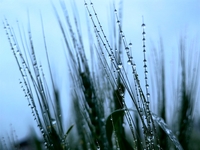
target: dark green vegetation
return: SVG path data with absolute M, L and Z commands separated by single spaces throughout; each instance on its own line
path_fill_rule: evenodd
M 143 52 L 143 64 L 141 68 L 144 70 L 144 86 L 142 86 L 139 77 L 132 53 L 132 43 L 127 43 L 126 37 L 123 32 L 121 21 L 121 12 L 113 8 L 112 15 L 112 30 L 106 35 L 94 7 L 92 3 L 85 3 L 86 9 L 89 19 L 92 23 L 92 28 L 88 23 L 88 30 L 89 48 L 85 48 L 83 42 L 83 37 L 81 33 L 79 20 L 76 10 L 73 15 L 74 23 L 70 22 L 65 3 L 61 2 L 65 20 L 62 20 L 55 7 L 53 7 L 61 32 L 63 36 L 64 44 L 63 48 L 66 55 L 66 63 L 69 69 L 71 90 L 71 95 L 65 99 L 71 99 L 72 105 L 71 113 L 69 118 L 73 123 L 66 132 L 64 129 L 66 125 L 62 118 L 62 111 L 59 87 L 57 87 L 48 54 L 48 46 L 45 37 L 45 27 L 42 23 L 44 45 L 52 84 L 53 94 L 51 94 L 41 66 L 38 62 L 32 36 L 31 27 L 29 22 L 28 39 L 17 39 L 15 33 L 6 19 L 4 22 L 4 27 L 12 50 L 22 76 L 20 83 L 27 99 L 35 120 L 41 132 L 45 148 L 52 150 L 67 149 L 82 149 L 86 150 L 91 149 L 99 149 L 103 150 L 120 149 L 126 150 L 137 149 L 193 149 L 198 140 L 192 133 L 195 116 L 193 111 L 195 103 L 198 98 L 198 93 L 199 53 L 197 53 L 193 61 L 187 60 L 195 55 L 186 55 L 187 48 L 186 41 L 180 39 L 179 54 L 179 69 L 177 74 L 178 82 L 177 87 L 168 87 L 166 80 L 164 54 L 164 50 L 161 39 L 159 49 L 154 48 L 154 70 L 155 74 L 152 75 L 156 95 L 150 94 L 148 77 L 145 37 L 145 22 L 142 23 L 142 40 L 141 49 Z M 177 110 L 174 118 L 168 123 L 167 115 L 169 110 L 167 107 L 167 90 L 173 88 L 170 100 L 177 104 Z M 151 103 L 157 104 L 157 112 L 151 109 Z M 87 58 L 86 53 L 89 49 L 91 58 L 90 64 Z M 4 140 L 0 146 L 7 149 Z M 21 146 L 13 144 L 12 148 L 16 149 Z M 41 144 L 36 144 L 37 149 L 42 149 Z M 128 99 L 132 104 L 132 106 L 127 106 Z M 40 143 L 39 139 L 34 139 L 35 143 Z M 129 70 L 132 74 L 126 74 Z M 27 46 L 22 47 L 20 43 Z M 21 31 L 18 32 L 21 36 Z M 128 64 L 127 70 L 125 69 Z M 193 68 L 196 69 L 195 73 Z M 172 130 L 169 129 L 173 126 Z

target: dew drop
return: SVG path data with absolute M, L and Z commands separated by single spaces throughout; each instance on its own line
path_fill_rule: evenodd
M 15 52 L 18 54 L 20 54 L 20 51 L 18 50 Z
M 144 23 L 140 26 L 145 27 L 145 24 Z
M 122 92 L 120 92 L 120 96 L 123 98 L 124 97 L 124 93 Z M 123 101 L 123 103 L 124 103 L 124 102 Z
M 118 66 L 121 70 L 122 67 L 122 65 L 121 61 L 118 65 Z
M 147 97 L 150 97 L 150 93 L 147 93 Z
M 135 71 L 136 68 L 136 64 L 133 64 L 133 68 Z
M 55 119 L 51 119 L 52 126 L 53 125 L 57 124 L 56 123 L 56 120 Z
M 112 56 L 110 53 L 108 56 L 111 60 Z
M 130 59 L 127 61 L 128 65 L 131 65 L 131 60 Z

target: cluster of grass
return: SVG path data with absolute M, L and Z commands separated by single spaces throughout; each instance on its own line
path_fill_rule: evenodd
M 38 62 L 32 36 L 31 28 L 29 23 L 28 38 L 23 37 L 24 33 L 19 30 L 20 39 L 16 38 L 15 33 L 5 18 L 4 27 L 12 50 L 22 76 L 20 83 L 32 112 L 34 118 L 40 130 L 44 141 L 43 143 L 46 149 L 54 150 L 65 149 L 97 149 L 101 150 L 112 149 L 181 149 L 191 149 L 190 138 L 194 116 L 193 112 L 195 103 L 197 99 L 199 65 L 199 59 L 192 64 L 186 58 L 186 41 L 181 40 L 179 51 L 180 69 L 178 75 L 178 87 L 170 99 L 178 103 L 178 111 L 177 118 L 167 124 L 167 114 L 168 114 L 166 93 L 169 87 L 166 87 L 166 79 L 164 59 L 164 50 L 161 42 L 160 47 L 160 51 L 155 50 L 154 61 L 156 74 L 154 75 L 156 97 L 153 103 L 157 105 L 157 114 L 151 110 L 150 92 L 149 87 L 145 38 L 145 22 L 142 23 L 142 43 L 141 47 L 143 54 L 144 86 L 142 86 L 140 80 L 134 60 L 132 52 L 132 43 L 128 43 L 121 24 L 121 12 L 114 8 L 112 14 L 112 30 L 106 35 L 94 7 L 92 2 L 89 3 L 85 2 L 85 7 L 91 22 L 88 26 L 88 34 L 91 63 L 88 62 L 80 28 L 80 23 L 76 10 L 73 15 L 74 19 L 74 23 L 70 22 L 69 16 L 65 3 L 60 1 L 65 20 L 62 20 L 53 4 L 53 9 L 64 40 L 64 49 L 66 56 L 66 63 L 69 69 L 71 89 L 71 97 L 67 97 L 72 100 L 71 120 L 73 120 L 73 125 L 68 127 L 66 131 L 64 122 L 62 118 L 62 112 L 60 92 L 56 85 L 53 75 L 50 61 L 48 55 L 48 48 L 45 36 L 44 27 L 42 22 L 43 39 L 49 70 L 53 94 L 50 94 L 49 85 L 46 81 L 42 67 Z M 13 149 L 19 148 L 17 141 L 13 140 Z M 2 141 L 0 147 L 7 149 L 6 142 Z M 127 100 L 131 100 L 133 106 L 127 106 Z M 197 65 L 195 74 L 192 69 L 192 65 Z M 43 147 L 37 144 L 37 149 L 42 149 Z M 173 131 L 168 127 L 174 125 Z M 131 70 L 131 74 L 126 73 Z M 36 139 L 36 143 L 40 142 Z M 128 64 L 128 69 L 125 69 Z

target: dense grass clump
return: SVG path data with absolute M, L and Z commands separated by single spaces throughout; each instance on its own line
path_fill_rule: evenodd
M 168 122 L 167 115 L 169 110 L 167 104 L 167 91 L 171 88 L 166 86 L 166 75 L 164 50 L 161 39 L 159 50 L 153 47 L 154 57 L 151 63 L 156 66 L 152 69 L 157 73 L 149 76 L 147 57 L 145 22 L 143 21 L 141 27 L 141 50 L 143 53 L 143 66 L 136 66 L 134 59 L 135 56 L 132 51 L 132 42 L 128 43 L 122 27 L 122 8 L 111 7 L 112 30 L 106 33 L 92 2 L 88 3 L 84 2 L 85 7 L 90 23 L 88 23 L 88 37 L 83 36 L 80 28 L 81 24 L 76 11 L 76 5 L 72 4 L 74 9 L 74 14 L 69 14 L 65 2 L 59 1 L 63 11 L 63 15 L 60 14 L 52 3 L 53 10 L 62 35 L 63 44 L 66 60 L 66 65 L 69 72 L 70 91 L 71 95 L 63 100 L 71 101 L 71 107 L 67 129 L 62 117 L 61 92 L 57 86 L 49 57 L 49 51 L 45 35 L 45 27 L 41 16 L 41 22 L 43 37 L 43 42 L 46 54 L 49 73 L 51 84 L 47 83 L 42 66 L 37 59 L 36 55 L 37 51 L 35 48 L 31 28 L 31 24 L 29 19 L 28 37 L 22 37 L 22 33 L 19 26 L 19 32 L 21 39 L 16 38 L 15 32 L 6 19 L 4 21 L 4 27 L 13 53 L 20 72 L 22 76 L 20 83 L 28 102 L 35 120 L 43 138 L 42 143 L 44 147 L 37 143 L 41 141 L 34 137 L 35 149 L 41 149 L 45 148 L 50 150 L 71 149 L 83 150 L 94 149 L 104 150 L 119 149 L 126 150 L 139 149 L 191 149 L 192 137 L 191 131 L 193 130 L 194 110 L 195 103 L 198 98 L 198 80 L 199 66 L 194 66 L 197 71 L 192 73 L 192 65 L 199 64 L 199 58 L 191 65 L 186 54 L 186 41 L 180 39 L 179 56 L 178 88 L 175 87 L 172 99 L 178 103 L 176 118 L 172 121 Z M 149 80 L 152 76 L 156 94 L 152 96 L 154 92 L 150 90 L 149 86 L 151 86 Z M 141 79 L 137 69 L 140 67 L 144 72 L 144 79 Z M 5 141 L 1 141 L 0 148 L 8 149 Z M 84 38 L 88 38 L 89 46 L 85 48 Z M 20 145 L 14 140 L 13 148 L 20 148 Z M 157 110 L 151 110 L 152 103 L 157 105 Z M 89 48 L 90 58 L 86 55 Z M 131 101 L 131 106 L 127 105 L 127 101 Z M 70 21 L 71 16 L 73 17 L 73 21 Z M 69 125 L 72 121 L 74 125 Z M 170 129 L 173 125 L 175 127 Z

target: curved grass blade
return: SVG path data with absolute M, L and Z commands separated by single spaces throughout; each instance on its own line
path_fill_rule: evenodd
M 74 126 L 75 125 L 71 125 L 67 131 L 64 137 L 65 141 L 69 133 L 72 129 Z
M 120 118 L 124 116 L 124 110 L 122 109 L 118 109 L 120 110 L 117 110 L 110 114 L 107 119 L 106 124 L 106 133 L 109 144 L 112 145 L 112 138 L 113 128 L 117 121 L 121 119 Z
M 114 129 L 115 131 L 115 127 L 119 126 L 118 125 L 118 121 L 120 121 L 123 117 L 125 113 L 124 109 L 119 109 L 115 111 L 108 116 L 106 123 L 106 133 L 108 142 L 111 147 L 112 145 L 112 135 Z M 123 137 L 122 138 L 123 142 L 126 149 L 132 150 L 133 149 L 130 143 Z M 118 140 L 117 138 L 116 140 Z

